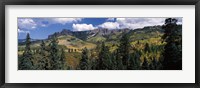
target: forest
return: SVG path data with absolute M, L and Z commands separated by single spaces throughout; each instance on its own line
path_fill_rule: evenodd
M 108 30 L 106 29 L 81 32 L 72 32 L 65 30 L 61 32 L 57 32 L 51 35 L 50 35 L 48 39 L 32 41 L 29 33 L 27 33 L 26 38 L 23 43 L 18 41 L 18 69 L 21 70 L 182 70 L 182 25 L 177 24 L 177 19 L 173 18 L 166 18 L 162 26 L 151 26 L 133 30 L 128 29 L 112 30 Z

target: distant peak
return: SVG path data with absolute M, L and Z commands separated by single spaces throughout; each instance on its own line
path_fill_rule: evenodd
M 60 32 L 72 32 L 72 31 L 68 29 L 64 29 Z

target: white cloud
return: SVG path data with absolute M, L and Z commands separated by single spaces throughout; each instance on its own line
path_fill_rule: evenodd
M 102 24 L 98 26 L 98 27 L 110 29 L 119 29 L 120 27 L 119 28 L 119 23 L 115 22 L 106 22 Z
M 26 31 L 18 29 L 18 33 L 29 33 L 29 31 Z
M 130 29 L 142 28 L 146 26 L 160 25 L 164 24 L 164 22 L 166 18 L 117 18 L 116 21 L 118 24 L 119 22 L 120 28 L 132 28 Z
M 22 30 L 26 29 L 24 30 L 36 29 L 38 27 L 46 27 L 52 24 L 61 24 L 65 25 L 67 23 L 74 23 L 82 20 L 84 18 L 19 18 L 18 20 L 18 24 L 19 28 L 24 29 Z
M 64 24 L 68 23 L 77 22 L 82 20 L 82 18 L 55 18 L 51 19 L 52 23 L 59 23 L 64 25 Z
M 18 19 L 18 25 L 20 28 L 29 30 L 34 29 L 38 26 L 37 25 L 34 21 L 33 19 L 27 18 L 20 19 L 22 18 Z
M 116 29 L 130 28 L 131 29 L 142 28 L 146 26 L 162 25 L 164 24 L 166 18 L 115 18 L 114 19 L 116 19 L 116 22 L 108 22 L 110 20 L 114 20 L 113 19 L 112 17 L 112 19 L 110 18 L 107 19 L 107 22 L 105 22 L 97 26 L 97 27 L 101 28 Z M 182 24 L 182 18 L 175 18 L 178 19 L 177 25 L 178 24 Z
M 96 28 L 97 27 L 95 27 L 91 24 L 73 24 L 72 27 L 74 31 L 81 31 L 92 30 Z

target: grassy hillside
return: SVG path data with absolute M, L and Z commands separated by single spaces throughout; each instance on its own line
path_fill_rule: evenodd
M 65 59 L 69 69 L 76 69 L 79 65 L 80 60 L 82 57 L 82 51 L 85 47 L 89 50 L 88 53 L 88 57 L 91 59 L 98 59 L 98 56 L 101 49 L 101 43 L 104 42 L 105 42 L 105 46 L 109 48 L 109 52 L 112 53 L 116 52 L 120 45 L 120 38 L 121 40 L 123 34 L 126 33 L 130 39 L 129 42 L 131 46 L 130 49 L 130 54 L 134 53 L 136 51 L 140 52 L 141 56 L 140 55 L 141 65 L 144 61 L 144 58 L 147 58 L 147 61 L 150 62 L 155 58 L 159 61 L 160 60 L 162 61 L 163 56 L 162 55 L 164 48 L 164 47 L 166 43 L 162 41 L 163 31 L 165 30 L 161 29 L 161 26 L 154 26 L 150 27 L 145 27 L 141 29 L 130 30 L 126 31 L 128 32 L 118 31 L 104 35 L 101 35 L 97 34 L 94 36 L 87 38 L 87 36 L 91 36 L 91 35 L 84 33 L 85 34 L 81 36 L 85 38 L 83 39 L 76 37 L 77 35 L 78 37 L 77 33 L 74 37 L 73 35 L 61 35 L 56 37 L 58 43 L 59 49 L 64 49 L 65 53 Z M 31 43 L 31 48 L 33 52 L 37 52 L 38 48 L 39 50 L 40 48 L 41 41 L 36 41 Z M 25 47 L 25 43 L 20 43 L 18 47 L 18 53 L 19 57 L 23 54 Z M 51 40 L 52 39 L 46 39 L 48 40 L 44 40 L 46 47 L 49 48 L 49 44 Z M 148 45 L 149 49 L 148 51 L 145 51 L 145 47 Z M 37 63 L 37 61 L 33 61 L 36 63 Z

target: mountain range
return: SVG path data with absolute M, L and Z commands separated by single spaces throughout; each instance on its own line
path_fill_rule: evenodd
M 82 49 L 86 47 L 91 53 L 92 57 L 96 58 L 97 55 L 98 57 L 98 51 L 94 50 L 99 50 L 101 45 L 101 42 L 105 42 L 105 44 L 109 49 L 109 50 L 112 54 L 118 48 L 120 44 L 120 40 L 123 35 L 123 34 L 127 34 L 129 37 L 129 42 L 131 46 L 131 49 L 137 48 L 137 50 L 142 50 L 147 43 L 153 48 L 151 49 L 157 48 L 155 49 L 161 49 L 155 53 L 156 57 L 159 58 L 161 53 L 162 48 L 163 48 L 165 43 L 163 43 L 162 36 L 164 33 L 164 29 L 162 29 L 162 26 L 158 25 L 156 26 L 147 26 L 143 28 L 133 29 L 127 29 L 129 28 L 123 29 L 115 29 L 111 30 L 103 28 L 101 29 L 97 29 L 85 31 L 71 31 L 67 29 L 63 29 L 62 31 L 53 33 L 54 34 L 49 35 L 47 39 L 43 39 L 47 48 L 48 48 L 52 38 L 56 37 L 58 41 L 58 45 L 59 49 L 64 49 L 66 53 L 66 55 L 67 63 L 70 64 L 74 70 L 79 63 L 81 57 L 82 51 Z M 40 49 L 41 39 L 31 39 L 31 50 L 36 51 Z M 25 48 L 25 39 L 18 39 L 18 55 L 22 55 Z M 182 29 L 182 25 L 178 25 L 178 28 Z M 152 53 L 148 55 L 154 55 Z
M 95 48 L 100 42 L 104 41 L 107 45 L 117 44 L 124 33 L 128 33 L 128 34 L 130 37 L 130 42 L 133 42 L 138 40 L 142 40 L 159 37 L 162 35 L 164 30 L 163 31 L 162 26 L 158 26 L 149 26 L 142 28 L 134 29 L 134 30 L 126 28 L 127 29 L 115 29 L 111 30 L 103 28 L 101 29 L 97 29 L 85 31 L 71 31 L 67 29 L 63 29 L 62 31 L 53 33 L 54 34 L 49 35 L 47 39 L 44 39 L 44 40 L 47 44 L 50 43 L 51 38 L 56 37 L 58 40 L 58 44 L 65 47 L 65 48 L 81 49 L 85 47 L 89 48 L 90 49 Z M 38 39 L 31 39 L 32 43 L 33 46 L 35 47 L 39 46 L 42 40 Z M 19 47 L 22 46 L 24 46 L 25 43 L 25 39 L 19 39 L 18 41 Z

